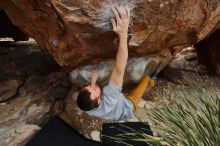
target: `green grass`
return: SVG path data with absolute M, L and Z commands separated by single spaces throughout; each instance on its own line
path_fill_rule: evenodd
M 174 98 L 167 100 L 162 100 L 156 107 L 151 109 L 148 113 L 148 116 L 152 124 L 152 128 L 159 133 L 160 137 L 159 139 L 155 139 L 155 138 L 140 132 L 137 134 L 125 133 L 119 136 L 116 141 L 120 142 L 123 139 L 131 139 L 135 141 L 143 141 L 153 146 L 165 144 L 165 145 L 178 146 L 220 146 L 220 96 L 217 92 L 210 90 L 205 89 L 199 86 L 195 83 L 192 83 L 190 93 L 182 92 L 184 91 L 174 91 L 176 96 Z M 129 144 L 123 143 L 127 146 Z
M 171 104 L 170 102 L 162 101 L 159 107 L 152 109 L 148 114 L 150 118 L 153 122 L 155 126 L 154 129 L 158 130 L 161 135 L 164 141 L 173 146 L 220 146 L 220 100 L 216 93 L 208 91 L 204 89 L 196 90 L 191 94 L 191 98 L 187 95 L 180 91 L 177 92 L 177 98 L 173 99 Z

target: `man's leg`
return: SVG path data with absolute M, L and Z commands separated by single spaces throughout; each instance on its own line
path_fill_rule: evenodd
M 146 88 L 148 88 L 153 87 L 155 83 L 154 80 L 153 80 L 148 76 L 147 76 L 143 78 L 138 84 L 136 88 L 132 90 L 128 93 L 128 97 L 132 102 L 134 106 L 133 112 L 134 111 L 138 108 L 137 107 L 138 103 L 140 102 L 141 98 L 143 95 Z

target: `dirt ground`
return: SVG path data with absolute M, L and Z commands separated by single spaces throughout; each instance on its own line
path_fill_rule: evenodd
M 175 93 L 180 91 L 190 96 L 190 94 L 198 87 L 192 87 L 192 82 L 194 82 L 199 88 L 201 87 L 211 92 L 215 92 L 219 97 L 220 99 L 220 77 L 217 76 L 211 73 L 202 75 L 195 72 L 187 71 L 182 71 L 183 78 L 177 82 L 168 80 L 164 77 L 159 77 L 157 82 L 156 83 L 155 87 L 154 87 L 146 92 L 144 97 L 143 97 L 146 101 L 144 108 L 139 108 L 137 112 L 136 113 L 137 118 L 144 121 L 148 121 L 147 113 L 148 109 L 154 107 L 161 99 L 165 99 L 169 100 L 174 98 L 178 98 Z M 182 81 L 182 84 L 178 82 Z

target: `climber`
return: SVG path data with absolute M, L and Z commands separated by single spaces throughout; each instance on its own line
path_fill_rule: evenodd
M 90 115 L 108 120 L 116 121 L 120 120 L 129 119 L 133 117 L 133 111 L 137 110 L 137 105 L 141 99 L 144 92 L 147 87 L 152 87 L 155 82 L 148 77 L 143 78 L 135 89 L 128 93 L 127 99 L 121 92 L 126 64 L 127 64 L 128 54 L 128 47 L 127 42 L 128 34 L 128 30 L 130 18 L 130 11 L 128 7 L 118 6 L 120 7 L 112 8 L 112 10 L 115 16 L 115 19 L 111 19 L 113 30 L 119 37 L 119 44 L 117 53 L 116 58 L 116 63 L 112 73 L 110 79 L 109 83 L 103 88 L 102 92 L 100 88 L 96 83 L 98 76 L 98 72 L 95 70 L 92 71 L 92 75 L 91 84 L 83 88 L 79 93 L 77 99 L 77 103 L 80 109 L 81 109 Z

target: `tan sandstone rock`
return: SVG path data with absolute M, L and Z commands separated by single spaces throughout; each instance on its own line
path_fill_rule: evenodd
M 16 25 L 30 36 L 34 38 L 41 47 L 48 50 L 55 60 L 62 66 L 71 70 L 83 64 L 90 64 L 105 59 L 114 58 L 117 50 L 118 39 L 111 29 L 110 18 L 114 17 L 111 11 L 112 7 L 121 5 L 128 6 L 131 10 L 131 20 L 129 32 L 129 57 L 139 57 L 156 56 L 159 58 L 165 58 L 162 62 L 168 63 L 176 53 L 180 51 L 184 47 L 193 45 L 206 37 L 217 29 L 220 18 L 220 4 L 219 0 L 159 0 L 154 1 L 140 0 L 101 0 L 97 1 L 85 0 L 36 0 L 32 1 L 26 0 L 15 1 L 11 0 L 0 1 L 0 8 L 4 10 L 15 25 Z

